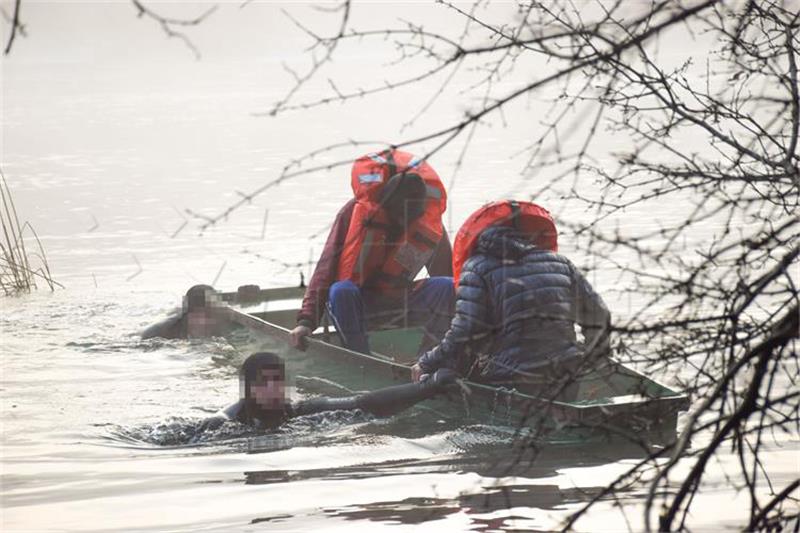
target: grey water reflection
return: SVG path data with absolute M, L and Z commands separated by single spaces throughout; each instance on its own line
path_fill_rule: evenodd
M 531 514 L 562 510 L 564 506 L 579 504 L 596 497 L 603 501 L 613 499 L 602 495 L 605 486 L 588 484 L 568 487 L 551 482 L 562 470 L 573 468 L 601 467 L 621 461 L 643 459 L 649 451 L 633 444 L 597 446 L 551 446 L 535 451 L 514 448 L 512 442 L 498 442 L 492 445 L 477 446 L 467 452 L 443 458 L 416 460 L 394 460 L 343 467 L 300 470 L 266 470 L 245 472 L 245 485 L 274 485 L 305 482 L 379 479 L 385 481 L 396 476 L 398 484 L 407 482 L 407 476 L 429 477 L 433 475 L 478 475 L 480 480 L 473 488 L 461 490 L 456 496 L 418 496 L 362 502 L 338 506 L 323 506 L 317 512 L 322 516 L 352 521 L 369 521 L 388 525 L 397 524 L 416 525 L 458 514 L 468 519 L 468 529 L 474 531 L 538 530 Z M 254 518 L 251 523 L 283 523 L 293 520 L 293 515 L 278 513 Z M 622 489 L 613 498 L 636 491 Z
M 419 524 L 438 519 L 461 512 L 469 516 L 473 531 L 505 531 L 518 530 L 520 526 L 516 521 L 531 519 L 526 516 L 511 514 L 495 517 L 484 516 L 495 512 L 523 507 L 544 510 L 554 510 L 565 504 L 581 502 L 602 488 L 561 489 L 556 485 L 541 485 L 519 484 L 502 486 L 497 488 L 482 487 L 475 492 L 464 493 L 455 498 L 412 497 L 397 501 L 383 502 L 324 509 L 323 512 L 330 516 L 344 518 L 348 520 L 367 520 L 383 523 Z

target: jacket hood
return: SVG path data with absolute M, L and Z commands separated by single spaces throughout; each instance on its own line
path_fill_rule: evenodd
M 535 245 L 529 240 L 525 234 L 511 227 L 503 226 L 493 226 L 483 231 L 478 239 L 477 252 L 495 257 L 502 260 L 511 260 L 515 261 L 519 260 L 532 251 L 537 249 Z

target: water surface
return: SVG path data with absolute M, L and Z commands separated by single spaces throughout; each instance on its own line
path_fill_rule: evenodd
M 292 79 L 280 63 L 302 60 L 303 36 L 286 24 L 277 4 L 225 5 L 193 35 L 204 59 L 198 62 L 178 41 L 165 39 L 158 26 L 137 18 L 128 3 L 38 3 L 24 3 L 29 33 L 3 61 L 2 167 L 16 200 L 18 213 L 38 230 L 55 276 L 66 289 L 2 299 L 0 400 L 2 437 L 2 528 L 7 531 L 46 530 L 91 531 L 123 530 L 190 531 L 343 529 L 372 531 L 380 527 L 449 530 L 552 529 L 634 462 L 639 452 L 616 447 L 552 448 L 532 463 L 514 464 L 514 429 L 443 422 L 420 407 L 386 420 L 339 414 L 294 421 L 277 434 L 261 435 L 230 427 L 211 438 L 188 444 L 195 423 L 238 397 L 237 368 L 245 357 L 222 340 L 194 341 L 139 340 L 137 331 L 172 311 L 189 285 L 202 282 L 228 290 L 248 282 L 267 287 L 296 284 L 320 250 L 331 219 L 349 195 L 349 170 L 337 168 L 289 181 L 263 195 L 202 235 L 191 211 L 212 216 L 270 178 L 296 155 L 343 138 L 394 140 L 400 125 L 419 110 L 420 100 L 405 93 L 271 119 L 253 117 L 280 96 Z M 531 186 L 519 177 L 520 161 L 507 157 L 527 141 L 527 123 L 490 128 L 469 150 L 467 169 L 452 183 L 459 146 L 443 152 L 432 162 L 451 187 L 448 219 L 451 232 L 482 202 Z M 711 467 L 709 488 L 696 501 L 695 530 L 724 530 L 739 521 L 746 508 L 726 476 L 736 465 L 732 455 Z M 587 531 L 620 531 L 640 522 L 642 489 L 630 489 L 616 501 L 605 501 L 577 527 Z M 573 247 L 567 235 L 561 248 L 579 264 L 594 266 L 590 278 L 618 315 L 627 314 L 635 302 L 615 299 L 616 274 Z M 780 441 L 767 456 L 784 483 L 798 475 L 797 441 Z M 364 64 L 381 57 L 379 50 L 344 49 L 340 68 L 362 73 Z M 435 107 L 408 134 L 459 116 L 460 107 Z M 666 205 L 662 213 L 625 213 L 642 227 L 681 215 Z M 541 200 L 560 217 L 586 217 L 554 194 Z M 361 148 L 319 158 L 325 162 L 359 155 Z M 396 18 L 396 12 L 371 9 L 366 15 Z M 325 392 L 298 385 L 298 395 Z

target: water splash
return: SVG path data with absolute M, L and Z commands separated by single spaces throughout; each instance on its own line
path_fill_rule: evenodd
M 359 410 L 353 411 L 334 411 L 298 417 L 285 423 L 278 428 L 266 431 L 259 430 L 237 421 L 226 421 L 218 425 L 206 425 L 207 418 L 171 417 L 155 423 L 132 426 L 109 425 L 103 438 L 115 444 L 145 448 L 163 448 L 193 446 L 201 446 L 247 440 L 247 450 L 254 452 L 266 452 L 306 445 L 320 446 L 351 439 L 361 426 L 374 422 L 374 417 Z
M 205 427 L 203 423 L 205 419 L 195 418 L 172 417 L 154 424 L 145 424 L 133 427 L 117 426 L 112 426 L 106 437 L 110 441 L 126 445 L 133 445 L 137 447 L 167 447 L 198 446 L 210 443 L 216 443 L 236 440 L 255 435 L 257 431 L 250 427 L 234 421 L 227 421 L 217 427 L 211 428 Z

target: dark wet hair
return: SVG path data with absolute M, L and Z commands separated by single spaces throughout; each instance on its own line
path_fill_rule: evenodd
M 269 352 L 259 352 L 251 355 L 244 361 L 240 370 L 240 395 L 245 403 L 245 414 L 250 419 L 259 419 L 267 427 L 275 427 L 281 423 L 285 417 L 285 412 L 281 410 L 269 411 L 257 406 L 250 393 L 250 386 L 258 378 L 259 371 L 263 369 L 275 369 L 279 370 L 281 382 L 285 380 L 285 367 L 283 359 L 276 354 Z
M 417 173 L 402 173 L 391 177 L 384 186 L 381 196 L 381 204 L 392 220 L 407 226 L 420 217 L 424 213 L 427 190 L 424 181 Z
M 258 379 L 258 372 L 262 369 L 266 368 L 279 370 L 281 380 L 285 380 L 285 367 L 283 359 L 279 356 L 271 352 L 260 352 L 250 355 L 244 362 L 240 370 L 240 381 L 245 388 L 242 392 L 242 398 L 250 398 L 249 384 Z
M 184 307 L 189 310 L 207 307 L 207 293 L 215 291 L 211 285 L 200 284 L 192 287 L 188 290 L 185 296 L 185 303 Z

